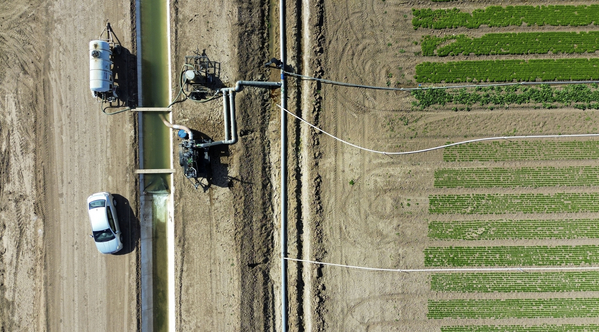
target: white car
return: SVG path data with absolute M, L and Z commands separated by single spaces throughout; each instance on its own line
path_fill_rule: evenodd
M 101 192 L 89 196 L 87 200 L 89 217 L 93 234 L 89 235 L 93 238 L 100 253 L 107 254 L 115 253 L 123 248 L 120 228 L 116 211 L 116 201 L 110 193 L 106 192 Z

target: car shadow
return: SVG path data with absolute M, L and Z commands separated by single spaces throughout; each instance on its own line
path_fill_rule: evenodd
M 112 194 L 117 203 L 116 208 L 118 216 L 119 224 L 122 234 L 123 249 L 113 255 L 123 255 L 128 254 L 135 250 L 140 240 L 140 223 L 138 218 L 131 207 L 129 201 L 124 197 L 117 194 Z

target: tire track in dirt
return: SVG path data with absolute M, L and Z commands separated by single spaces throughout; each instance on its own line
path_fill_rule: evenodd
M 39 300 L 39 285 L 35 273 L 39 272 L 39 245 L 36 229 L 42 229 L 34 210 L 36 193 L 35 188 L 35 168 L 34 146 L 30 139 L 35 136 L 31 133 L 32 121 L 22 121 L 17 115 L 17 110 L 23 109 L 16 99 L 14 95 L 6 95 L 4 105 L 7 110 L 5 120 L 9 132 L 6 137 L 7 182 L 3 183 L 2 193 L 2 217 L 4 225 L 2 261 L 6 266 L 3 283 L 11 293 L 10 297 L 5 293 L 4 297 L 9 303 L 11 321 L 8 324 L 9 329 L 19 329 L 29 324 L 34 325 L 30 320 L 35 317 L 35 307 Z
M 43 46 L 29 39 L 37 28 L 38 16 L 44 9 L 41 1 L 29 1 L 25 2 L 3 2 L 0 6 L 1 19 L 0 28 L 0 83 L 0 108 L 4 110 L 5 117 L 0 120 L 2 153 L 0 168 L 0 233 L 2 240 L 0 254 L 0 328 L 8 330 L 35 330 L 44 314 L 37 311 L 42 306 L 41 283 L 42 266 L 41 239 L 39 235 L 43 234 L 41 219 L 36 216 L 35 128 L 36 118 L 34 111 L 37 104 L 36 78 L 41 68 L 39 52 Z

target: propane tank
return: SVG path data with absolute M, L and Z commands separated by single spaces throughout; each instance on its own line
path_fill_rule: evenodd
M 96 92 L 99 93 L 111 92 L 113 85 L 113 80 L 111 68 L 112 66 L 110 45 L 107 41 L 99 40 L 92 40 L 89 44 L 90 70 L 90 88 L 94 97 Z

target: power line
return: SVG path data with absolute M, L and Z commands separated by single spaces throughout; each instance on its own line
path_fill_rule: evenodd
M 340 264 L 293 258 L 287 257 L 283 257 L 284 260 L 306 263 L 317 265 L 332 266 L 353 269 L 375 271 L 391 272 L 414 273 L 452 272 L 472 272 L 476 271 L 481 272 L 506 271 L 520 272 L 539 271 L 567 271 L 590 270 L 599 270 L 599 266 L 578 266 L 566 267 L 562 266 L 552 267 L 500 267 L 478 268 L 441 268 L 431 269 L 433 268 L 425 269 L 401 269 L 379 268 Z
M 429 148 L 411 151 L 391 152 L 376 150 L 363 147 L 357 145 L 344 140 L 333 135 L 308 122 L 305 120 L 279 105 L 276 105 L 287 113 L 302 122 L 332 138 L 345 144 L 364 151 L 380 154 L 389 155 L 405 155 L 428 152 L 449 147 L 471 143 L 487 141 L 502 140 L 525 139 L 554 138 L 590 137 L 599 137 L 599 134 L 577 134 L 555 135 L 539 135 L 517 136 L 505 136 L 481 138 L 457 142 Z
M 534 82 L 512 82 L 502 83 L 480 84 L 456 85 L 449 86 L 404 88 L 398 88 L 362 85 L 336 81 L 324 79 L 283 71 L 287 75 L 306 80 L 316 81 L 327 84 L 350 87 L 370 89 L 376 90 L 397 91 L 412 92 L 410 91 L 425 90 L 447 89 L 488 87 L 508 86 L 519 85 L 541 85 L 545 84 L 550 85 L 577 84 L 584 84 L 599 83 L 597 80 L 581 81 L 556 81 Z

